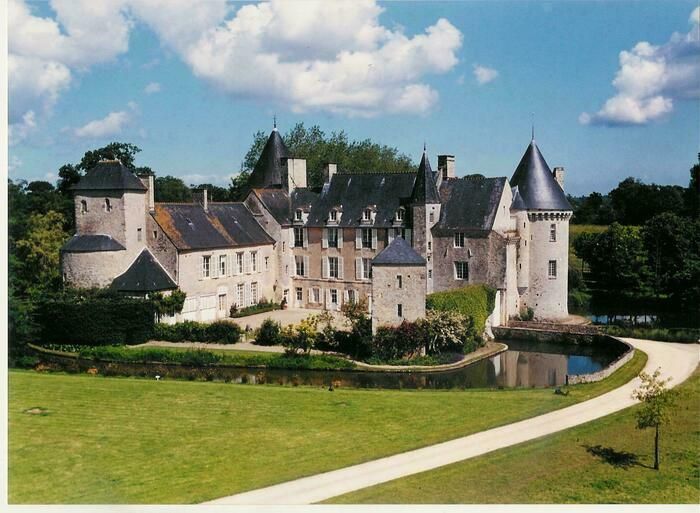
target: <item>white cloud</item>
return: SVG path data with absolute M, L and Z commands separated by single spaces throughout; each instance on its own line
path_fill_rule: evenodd
M 613 126 L 628 125 L 643 125 L 662 118 L 673 111 L 674 101 L 695 98 L 700 98 L 700 8 L 696 8 L 690 15 L 689 22 L 693 25 L 691 31 L 686 34 L 674 33 L 668 42 L 658 47 L 647 42 L 639 42 L 629 51 L 621 51 L 619 57 L 620 67 L 612 84 L 617 90 L 617 94 L 607 100 L 598 112 L 591 114 L 584 112 L 579 117 L 579 123 Z
M 119 111 L 115 112 L 111 112 L 105 117 L 101 119 L 91 121 L 81 127 L 74 129 L 75 136 L 82 138 L 96 138 L 112 136 L 120 133 L 124 127 L 131 119 L 130 114 L 126 111 Z
M 156 82 L 151 82 L 144 88 L 144 92 L 149 95 L 152 94 L 157 93 L 161 91 L 161 87 L 160 83 Z
M 479 85 L 483 85 L 493 81 L 499 76 L 499 72 L 497 70 L 476 64 L 474 64 L 473 72 L 476 79 Z

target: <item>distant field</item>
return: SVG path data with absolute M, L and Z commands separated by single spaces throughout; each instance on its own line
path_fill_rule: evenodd
M 435 470 L 400 479 L 332 499 L 336 503 L 460 503 L 465 504 L 512 503 L 635 503 L 658 504 L 674 503 L 697 504 L 700 500 L 700 371 L 679 387 L 682 394 L 673 410 L 671 425 L 662 430 L 660 471 L 653 471 L 653 430 L 636 430 L 635 407 L 556 434 Z
M 569 224 L 569 268 L 581 269 L 582 261 L 577 256 L 574 251 L 573 246 L 574 240 L 584 233 L 601 233 L 607 230 L 608 226 L 606 225 L 581 225 Z
M 9 371 L 9 502 L 15 504 L 84 503 L 195 503 L 357 463 L 470 434 L 574 404 L 610 390 L 633 378 L 645 364 L 646 356 L 638 351 L 632 361 L 603 382 L 571 387 L 569 396 L 555 395 L 551 389 L 417 391 L 336 389 L 293 387 L 95 377 L 84 375 L 42 374 L 31 371 Z

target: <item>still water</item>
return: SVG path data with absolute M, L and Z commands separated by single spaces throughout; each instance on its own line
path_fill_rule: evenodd
M 406 388 L 448 389 L 453 388 L 501 388 L 558 386 L 565 384 L 567 374 L 581 374 L 595 372 L 605 367 L 621 355 L 620 349 L 597 346 L 586 346 L 507 341 L 509 348 L 506 352 L 453 371 L 422 373 L 392 373 L 349 371 L 303 371 L 275 369 L 229 368 L 225 370 L 227 380 L 239 383 L 272 383 L 286 385 L 328 386 L 332 383 L 337 387 L 401 389 Z

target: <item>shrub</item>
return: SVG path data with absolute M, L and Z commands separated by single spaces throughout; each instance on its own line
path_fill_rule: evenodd
M 186 297 L 186 293 L 182 292 L 180 289 L 176 289 L 166 296 L 161 293 L 156 293 L 151 295 L 151 301 L 153 301 L 155 310 L 159 320 L 160 320 L 162 316 L 174 316 L 182 311 Z
M 529 307 L 523 309 L 522 308 L 519 316 L 521 321 L 530 321 L 534 319 L 534 312 L 533 308 Z
M 257 345 L 268 346 L 281 345 L 281 324 L 269 318 L 267 318 L 262 322 L 255 335 L 255 339 L 254 343 Z
M 308 354 L 314 345 L 316 338 L 316 331 L 317 327 L 316 320 L 312 316 L 303 320 L 297 326 L 287 326 L 282 329 L 281 334 L 281 340 L 282 344 L 286 349 L 287 353 L 294 354 L 303 353 Z
M 261 301 L 254 305 L 240 309 L 236 307 L 232 306 L 229 313 L 231 318 L 237 318 L 246 316 L 280 309 L 280 304 L 262 299 Z
M 383 326 L 378 328 L 376 333 L 372 340 L 372 356 L 381 360 L 394 360 L 404 358 L 410 358 L 418 355 L 425 346 L 428 339 L 428 334 L 424 323 L 418 322 L 410 322 L 405 320 L 397 327 Z
M 166 324 L 156 324 L 154 332 L 154 337 L 159 340 L 163 340 L 173 342 L 181 342 L 185 341 L 196 342 L 214 342 L 226 344 L 233 344 L 239 341 L 243 330 L 237 324 L 224 321 L 219 321 L 209 324 L 190 321 L 183 322 L 170 325 Z
M 441 311 L 432 310 L 427 312 L 426 318 L 420 321 L 424 324 L 427 334 L 426 351 L 427 355 L 437 355 L 443 353 L 452 353 L 456 352 L 465 353 L 471 352 L 482 345 L 483 340 L 479 333 L 475 330 L 473 320 L 457 312 Z
M 164 348 L 154 348 L 152 347 L 131 349 L 123 346 L 104 346 L 100 347 L 84 348 L 80 350 L 80 357 L 134 363 L 158 362 L 163 363 L 177 363 L 185 365 L 200 366 L 215 364 L 222 360 L 221 356 L 213 352 L 199 349 L 193 350 L 177 351 Z
M 469 286 L 454 290 L 434 293 L 427 296 L 426 301 L 426 305 L 428 310 L 455 311 L 473 320 L 474 326 L 478 333 L 483 333 L 486 320 L 493 310 L 495 302 L 495 290 L 485 285 L 469 285 Z

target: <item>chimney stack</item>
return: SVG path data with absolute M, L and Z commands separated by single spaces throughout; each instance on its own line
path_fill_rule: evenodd
M 208 213 L 208 190 L 205 188 L 193 191 L 193 197 L 194 201 L 202 205 L 204 211 Z
M 325 163 L 322 173 L 323 183 L 325 184 L 331 182 L 332 178 L 337 172 L 337 164 L 333 163 Z
M 152 213 L 155 211 L 154 190 L 154 174 L 143 174 L 138 176 L 143 184 L 147 189 L 147 203 L 148 211 Z
M 455 165 L 455 159 L 454 155 L 438 155 L 438 168 L 440 175 L 443 180 L 449 178 L 455 178 L 456 174 Z
M 297 188 L 306 188 L 307 186 L 306 159 L 299 159 L 290 157 L 286 159 L 287 177 L 287 188 L 290 193 Z
M 564 190 L 564 179 L 565 171 L 564 167 L 555 167 L 552 172 L 554 178 L 562 190 Z

